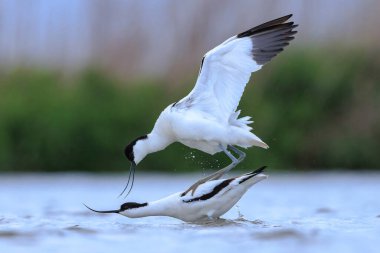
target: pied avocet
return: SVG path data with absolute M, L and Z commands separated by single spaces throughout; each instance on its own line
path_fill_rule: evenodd
M 187 191 L 175 193 L 169 196 L 156 201 L 140 203 L 132 202 L 123 203 L 120 208 L 116 210 L 99 211 L 88 207 L 91 210 L 98 213 L 117 213 L 132 218 L 137 218 L 151 216 L 167 216 L 179 219 L 188 222 L 197 222 L 217 219 L 231 209 L 235 205 L 251 186 L 268 177 L 262 173 L 265 168 L 265 166 L 257 170 L 240 176 L 227 179 L 212 180 L 199 184 L 193 195 Z
M 186 97 L 170 105 L 161 113 L 154 126 L 152 131 L 148 134 L 137 138 L 127 145 L 124 152 L 131 163 L 131 167 L 128 182 L 122 193 L 128 188 L 132 172 L 132 184 L 128 193 L 132 190 L 135 167 L 145 156 L 153 152 L 162 150 L 174 142 L 179 142 L 189 147 L 211 154 L 223 151 L 232 161 L 230 165 L 200 180 L 189 188 L 193 193 L 197 186 L 209 180 L 218 179 L 238 164 L 245 158 L 245 153 L 233 146 L 247 148 L 253 146 L 268 148 L 267 144 L 251 132 L 250 117 L 238 117 L 240 113 L 237 108 L 245 87 L 249 80 L 252 72 L 257 71 L 279 53 L 287 46 L 297 32 L 292 30 L 298 26 L 291 22 L 285 22 L 293 15 L 288 15 L 260 25 L 238 34 L 228 39 L 218 46 L 206 53 L 202 60 L 199 75 L 194 88 Z M 233 156 L 230 151 L 234 152 L 238 157 Z

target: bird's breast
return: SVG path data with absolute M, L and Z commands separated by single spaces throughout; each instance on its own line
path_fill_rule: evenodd
M 184 139 L 180 139 L 179 142 L 191 148 L 200 150 L 204 152 L 212 155 L 221 151 L 221 148 L 219 147 L 219 143 L 215 141 L 206 141 L 196 140 Z

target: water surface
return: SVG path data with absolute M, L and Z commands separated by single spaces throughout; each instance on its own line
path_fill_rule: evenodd
M 206 224 L 191 224 L 167 217 L 152 217 L 137 219 L 131 219 L 118 215 L 104 215 L 92 213 L 84 207 L 83 202 L 96 209 L 115 209 L 127 200 L 117 197 L 126 182 L 126 175 L 58 174 L 0 175 L 0 252 L 140 252 L 232 252 L 237 250 L 247 252 L 378 252 L 378 238 L 380 238 L 380 174 L 371 173 L 363 174 L 336 173 L 316 174 L 311 173 L 286 175 L 269 173 L 270 177 L 254 186 L 243 197 L 236 207 L 232 208 L 220 221 Z M 139 173 L 128 201 L 142 202 L 156 199 L 181 190 L 192 184 L 199 175 L 184 175 L 176 176 Z

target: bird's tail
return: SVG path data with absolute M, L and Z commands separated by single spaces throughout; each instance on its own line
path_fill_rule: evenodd
M 254 122 L 251 119 L 251 117 L 247 116 L 240 118 L 237 117 L 239 116 L 241 111 L 239 110 L 231 114 L 229 120 L 229 124 L 234 126 L 242 128 L 249 131 L 252 130 L 252 127 L 248 126 Z
M 250 142 L 252 146 L 257 146 L 262 148 L 267 149 L 270 147 L 258 137 L 254 134 L 251 132 L 250 131 L 251 136 L 251 140 Z
M 230 115 L 229 120 L 229 124 L 232 126 L 238 127 L 241 136 L 240 140 L 237 140 L 235 144 L 236 145 L 246 148 L 253 146 L 256 146 L 261 147 L 266 149 L 270 147 L 258 137 L 250 131 L 252 130 L 252 127 L 248 126 L 253 122 L 249 116 L 238 118 L 240 114 L 241 110 L 238 110 Z

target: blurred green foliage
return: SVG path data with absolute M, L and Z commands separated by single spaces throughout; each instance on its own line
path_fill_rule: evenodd
M 160 112 L 168 105 L 186 95 L 192 89 L 194 80 L 187 81 L 186 85 L 174 86 L 158 80 L 128 81 L 115 80 L 101 71 L 90 69 L 71 77 L 50 71 L 19 69 L 0 74 L 0 171 L 104 171 L 125 171 L 129 166 L 129 162 L 123 155 L 124 146 L 136 137 L 149 132 Z M 359 51 L 343 51 L 339 52 L 301 50 L 287 52 L 254 75 L 247 87 L 240 105 L 242 116 L 251 115 L 255 121 L 254 132 L 270 145 L 270 149 L 266 150 L 254 147 L 247 150 L 247 158 L 239 168 L 252 169 L 265 164 L 277 169 L 314 169 L 325 168 L 371 169 L 380 168 L 378 153 L 380 149 L 380 70 L 380 54 L 364 55 Z M 222 153 L 212 156 L 193 150 L 180 144 L 173 144 L 163 151 L 149 155 L 140 165 L 138 169 L 157 171 L 184 171 L 217 168 L 229 163 Z

